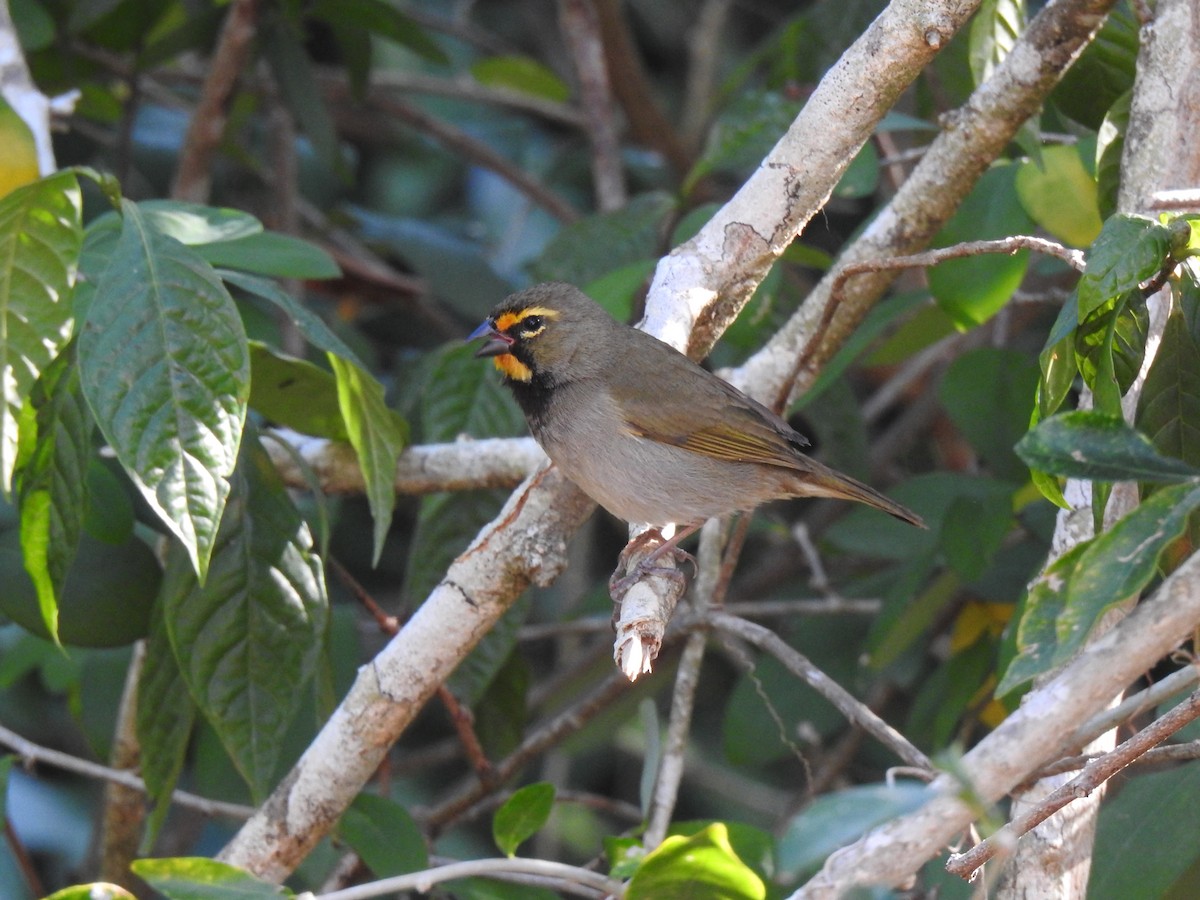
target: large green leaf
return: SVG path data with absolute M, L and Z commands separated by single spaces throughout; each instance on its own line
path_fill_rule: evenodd
M 998 348 L 979 348 L 963 354 L 951 364 L 942 380 L 939 391 L 942 402 L 955 425 L 997 477 L 1023 483 L 1029 477 L 1026 468 L 1015 455 L 1011 448 L 1027 431 L 1038 378 L 1038 367 L 1026 354 Z
M 136 731 L 141 750 L 140 767 L 148 792 L 155 805 L 147 829 L 147 843 L 152 845 L 155 835 L 161 827 L 170 808 L 170 797 L 182 770 L 197 711 L 173 651 L 161 606 L 156 606 L 138 684 L 138 703 L 136 709 Z
M 960 328 L 968 328 L 985 322 L 1007 302 L 1023 279 L 1028 263 L 1028 252 L 1021 251 L 1013 255 L 987 254 L 943 262 L 928 271 L 930 288 L 938 302 Z M 1034 224 L 1019 202 L 1015 187 L 1017 167 L 1012 165 L 997 165 L 986 171 L 951 219 L 935 238 L 933 244 L 940 247 L 967 241 L 1001 238 L 1013 234 L 1028 233 Z
M 1072 246 L 1083 247 L 1092 243 L 1101 231 L 1102 223 L 1097 201 L 1097 183 L 1084 165 L 1081 146 L 1056 145 L 1042 148 L 1039 160 L 1022 163 L 1017 171 L 1016 188 L 1022 205 L 1038 225 L 1060 240 Z
M 1163 456 L 1145 436 L 1131 428 L 1121 418 L 1085 411 L 1075 411 L 1054 416 L 1041 422 L 1016 445 L 1017 454 L 1031 467 L 1060 476 L 1103 481 L 1131 480 L 1168 483 L 1190 480 L 1200 476 L 1200 470 L 1179 459 Z
M 326 251 L 311 242 L 289 235 L 273 232 L 261 232 L 197 246 L 197 253 L 214 266 L 278 277 L 300 279 L 331 279 L 341 276 L 340 267 Z
M 1098 210 L 1102 218 L 1108 218 L 1116 212 L 1120 182 L 1120 166 L 1128 124 L 1133 92 L 1131 88 L 1116 99 L 1106 113 L 1097 135 L 1096 162 L 1097 202 Z
M 255 439 L 244 449 L 217 541 L 208 580 L 201 584 L 176 548 L 169 558 L 162 593 L 167 628 L 181 671 L 195 700 L 258 799 L 264 796 L 277 765 L 281 742 L 304 696 L 300 688 L 313 672 L 322 644 L 328 610 L 321 562 L 314 552 L 311 532 L 289 498 L 267 455 Z
M 555 793 L 554 786 L 545 781 L 524 786 L 513 793 L 495 813 L 492 824 L 493 838 L 497 846 L 506 856 L 513 857 L 519 845 L 529 838 L 544 826 L 553 808 Z
M 395 503 L 395 481 L 398 458 L 408 439 L 406 424 L 386 405 L 382 385 L 358 365 L 331 353 L 326 353 L 337 382 L 338 400 L 350 443 L 355 449 L 366 487 L 366 495 L 374 521 L 373 562 L 377 564 L 390 526 Z
M 422 831 L 405 808 L 390 798 L 365 793 L 358 795 L 342 816 L 337 827 L 338 836 L 354 850 L 377 878 L 385 878 L 422 870 L 429 866 L 429 857 Z
M 1087 128 L 1096 130 L 1116 99 L 1132 89 L 1136 67 L 1139 39 L 1139 24 L 1129 3 L 1117 3 L 1108 14 L 1103 26 L 1073 65 L 1068 68 L 1052 94 L 1053 105 Z
M 295 896 L 289 888 L 262 880 L 242 869 L 211 859 L 199 857 L 191 858 L 137 859 L 129 865 L 133 872 L 170 900 L 274 900 Z
M 1024 30 L 1026 22 L 1025 4 L 1020 0 L 984 0 L 972 20 L 969 32 L 969 59 L 972 75 L 976 85 L 982 84 L 1007 56 Z
M 718 822 L 689 837 L 674 835 L 667 838 L 645 858 L 631 879 L 624 896 L 629 900 L 746 900 L 761 900 L 767 896 L 766 887 L 761 878 L 741 860 L 731 846 L 726 825 Z
M 1169 767 L 1162 771 L 1145 773 L 1129 779 L 1101 806 L 1087 893 L 1089 900 L 1130 900 L 1134 898 L 1185 898 L 1196 893 L 1195 868 L 1200 852 L 1200 845 L 1184 837 L 1200 833 L 1200 804 L 1195 803 L 1200 787 L 1200 767 L 1193 763 Z
M 876 825 L 917 808 L 929 799 L 929 792 L 924 784 L 908 781 L 900 781 L 893 785 L 861 785 L 818 797 L 789 822 L 778 844 L 779 881 L 787 885 L 817 869 L 830 853 L 852 842 Z
M 356 354 L 322 319 L 272 280 L 257 275 L 218 268 L 218 274 L 225 282 L 264 299 L 275 305 L 288 316 L 291 322 L 313 347 L 335 354 L 362 367 L 362 363 Z
M 271 423 L 288 427 L 304 434 L 344 441 L 350 439 L 340 407 L 336 380 L 332 373 L 304 360 L 278 353 L 260 342 L 251 341 L 250 346 L 252 380 L 249 404 Z
M 1176 310 L 1169 317 L 1156 354 L 1140 396 L 1136 422 L 1138 429 L 1147 435 L 1158 450 L 1169 457 L 1180 459 L 1193 466 L 1200 467 L 1200 349 L 1189 329 L 1182 313 Z
M 80 188 L 73 172 L 65 171 L 15 190 L 0 199 L 0 491 L 8 498 L 16 463 L 21 412 L 35 380 L 71 337 L 73 322 L 70 299 L 82 241 Z
M 1077 287 L 1079 321 L 1083 322 L 1096 309 L 1130 291 L 1136 290 L 1140 284 L 1159 272 L 1170 252 L 1170 235 L 1165 227 L 1149 219 L 1126 215 L 1117 215 L 1109 219 L 1087 253 L 1086 267 Z
M 685 191 L 706 175 L 716 171 L 745 174 L 757 166 L 788 129 L 804 105 L 802 100 L 788 97 L 777 91 L 747 91 L 742 93 L 723 111 L 710 129 L 703 153 L 689 174 L 685 184 Z
M 230 242 L 264 232 L 262 223 L 255 217 L 244 211 L 172 200 L 155 199 L 140 202 L 139 207 L 148 223 L 161 233 L 169 236 L 188 246 L 201 246 L 218 242 Z M 112 218 L 117 219 L 116 213 L 109 213 Z
M 244 328 L 232 299 L 210 267 L 186 247 L 150 228 L 136 205 L 123 200 L 124 222 L 119 240 L 92 299 L 78 347 L 83 389 L 103 434 L 151 507 L 182 543 L 197 573 L 204 578 L 229 488 L 229 478 L 235 466 L 249 391 L 249 361 Z
M 549 243 L 532 268 L 534 276 L 538 281 L 563 281 L 578 285 L 587 284 L 621 267 L 654 256 L 662 241 L 669 218 L 676 206 L 674 198 L 662 191 L 638 195 L 617 211 L 589 216 L 561 230 Z M 604 253 L 596 253 L 598 247 L 604 247 Z
M 21 539 L 25 566 L 36 588 L 42 618 L 50 635 L 57 641 L 58 604 L 69 567 L 75 555 L 87 508 L 87 476 L 91 451 L 91 437 L 94 424 L 82 393 L 74 354 L 69 347 L 44 370 L 33 391 L 33 403 L 36 410 L 36 442 L 28 459 L 23 459 L 18 477 L 20 489 Z
M 1083 645 L 1089 633 L 1105 612 L 1141 591 L 1155 575 L 1162 551 L 1183 532 L 1189 514 L 1200 504 L 1200 487 L 1193 483 L 1168 486 L 1157 491 L 1111 528 L 1090 542 L 1076 546 L 1049 566 L 1032 585 L 1020 613 L 1016 639 L 1016 651 L 996 690 L 1001 696 L 1031 679 L 1068 661 Z

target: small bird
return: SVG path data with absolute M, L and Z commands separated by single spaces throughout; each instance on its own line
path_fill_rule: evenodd
M 678 528 L 675 534 L 640 563 L 641 572 L 709 518 L 752 509 L 768 501 L 793 497 L 829 497 L 858 501 L 923 528 L 921 517 L 867 485 L 817 462 L 802 451 L 809 442 L 776 414 L 657 338 L 613 319 L 602 307 L 570 283 L 543 283 L 514 294 L 501 301 L 467 340 L 487 339 L 475 356 L 491 357 L 512 390 L 535 439 L 563 473 L 610 513 L 629 522 Z

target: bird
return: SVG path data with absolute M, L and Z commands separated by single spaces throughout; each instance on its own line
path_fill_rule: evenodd
M 525 416 L 532 435 L 560 471 L 603 508 L 625 522 L 651 525 L 669 538 L 643 559 L 631 577 L 654 570 L 654 563 L 708 519 L 751 510 L 768 501 L 796 497 L 824 497 L 857 501 L 924 529 L 921 517 L 873 488 L 810 457 L 804 451 L 810 442 L 777 414 L 652 335 L 618 321 L 575 285 L 549 281 L 514 293 L 500 301 L 466 341 L 485 340 L 475 357 L 492 359 Z

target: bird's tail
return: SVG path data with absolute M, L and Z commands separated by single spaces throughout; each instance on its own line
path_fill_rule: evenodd
M 892 500 L 868 485 L 810 459 L 812 467 L 800 475 L 804 489 L 797 492 L 797 496 L 817 496 L 856 501 L 873 507 L 920 528 L 928 528 L 922 518 L 906 507 Z

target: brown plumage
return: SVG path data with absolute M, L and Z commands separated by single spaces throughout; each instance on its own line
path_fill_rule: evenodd
M 789 497 L 832 497 L 862 502 L 922 528 L 924 524 L 916 514 L 867 485 L 813 460 L 801 450 L 809 442 L 776 414 L 656 338 L 618 322 L 586 295 L 569 284 L 545 283 L 517 293 L 503 300 L 470 338 L 489 338 L 476 355 L 493 357 L 526 415 L 532 434 L 563 472 L 609 512 L 627 521 L 662 526 L 673 523 L 689 530 L 711 517 L 754 508 L 767 501 Z

